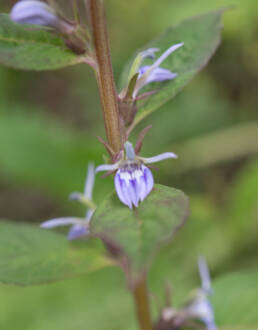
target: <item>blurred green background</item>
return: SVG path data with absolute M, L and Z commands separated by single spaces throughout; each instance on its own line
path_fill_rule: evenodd
M 118 82 L 121 70 L 133 53 L 168 27 L 187 17 L 232 4 L 237 6 L 225 14 L 222 44 L 208 66 L 172 101 L 147 119 L 137 130 L 152 123 L 153 127 L 145 140 L 143 154 L 149 156 L 171 150 L 179 154 L 179 161 L 161 163 L 158 171 L 154 173 L 157 182 L 181 189 L 191 197 L 191 215 L 187 224 L 180 232 L 171 246 L 165 247 L 152 268 L 150 275 L 150 288 L 160 299 L 164 298 L 164 279 L 172 283 L 175 304 L 180 304 L 187 292 L 199 284 L 196 260 L 199 254 L 206 255 L 214 281 L 232 272 L 255 273 L 258 269 L 258 107 L 258 39 L 257 0 L 130 0 L 106 0 L 107 11 L 115 76 Z M 98 92 L 93 73 L 89 67 L 81 65 L 54 72 L 22 72 L 0 67 L 0 218 L 35 223 L 53 217 L 83 214 L 84 210 L 78 205 L 68 201 L 70 191 L 82 190 L 88 161 L 93 160 L 97 164 L 101 163 L 104 149 L 96 140 L 95 135 L 104 136 Z M 47 286 L 24 288 L 0 285 L 0 329 L 9 330 L 86 330 L 136 329 L 132 303 L 121 270 L 109 268 L 81 278 Z M 100 201 L 112 187 L 112 178 L 98 178 L 94 195 L 96 201 Z M 1 12 L 8 12 L 14 2 L 5 0 L 0 6 Z M 227 313 L 228 320 L 236 312 L 229 303 Z M 218 325 L 222 323 L 223 314 L 219 309 L 216 313 Z M 241 286 L 241 280 L 236 277 L 235 286 Z M 242 321 L 233 319 L 236 325 Z M 154 312 L 157 306 L 153 300 Z

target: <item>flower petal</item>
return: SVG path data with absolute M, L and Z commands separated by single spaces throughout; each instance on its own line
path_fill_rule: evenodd
M 169 70 L 162 68 L 157 68 L 152 71 L 147 80 L 147 85 L 148 83 L 157 82 L 161 82 L 169 80 L 172 80 L 177 77 L 177 74 L 172 72 Z
M 56 218 L 46 221 L 42 223 L 41 223 L 40 227 L 42 228 L 49 229 L 62 226 L 74 225 L 75 224 L 80 224 L 84 221 L 82 218 L 70 217 L 66 217 L 64 218 Z
M 138 193 L 137 184 L 136 180 L 132 178 L 128 183 L 126 188 L 128 193 L 128 195 L 132 203 L 135 207 L 138 207 L 138 200 L 139 202 Z
M 94 185 L 95 177 L 95 170 L 94 163 L 90 162 L 88 166 L 86 181 L 85 182 L 84 195 L 87 199 L 92 200 L 92 194 Z
M 139 202 L 144 200 L 149 193 L 152 189 L 154 184 L 153 177 L 151 171 L 147 167 L 142 164 L 138 163 L 128 163 L 123 165 L 117 172 L 115 178 L 115 186 L 117 194 L 122 203 L 126 204 L 130 209 L 133 206 L 138 207 Z
M 53 12 L 52 8 L 45 3 L 41 1 L 35 0 L 24 0 L 16 3 L 13 7 L 11 11 L 10 16 L 11 20 L 19 24 L 32 24 L 52 27 L 55 28 L 58 26 L 58 19 L 54 12 Z
M 144 69 L 140 67 L 140 76 L 137 81 L 135 87 L 134 91 L 133 96 L 136 97 L 140 89 L 150 82 L 157 81 L 159 80 L 153 80 L 155 76 L 155 73 L 153 76 L 153 72 L 158 69 L 162 62 L 172 53 L 177 49 L 183 46 L 185 44 L 183 43 L 179 43 L 172 46 L 163 53 L 153 64 L 154 65 L 149 66 L 147 70 L 143 73 Z M 175 74 L 174 74 L 168 70 L 166 71 L 169 71 L 171 75 L 174 75 L 171 79 L 175 78 Z M 167 80 L 169 79 L 164 79 Z
M 98 165 L 100 166 L 96 167 L 95 172 L 97 173 L 103 171 L 114 171 L 118 169 L 118 164 L 116 163 L 114 164 L 108 164 Z
M 143 59 L 148 58 L 154 59 L 155 57 L 155 53 L 159 51 L 161 49 L 157 48 L 150 48 L 148 49 L 144 51 L 143 51 L 139 54 L 141 58 L 141 60 L 145 60 Z
M 86 213 L 85 220 L 88 224 L 89 223 L 93 215 L 95 210 L 91 209 L 88 209 Z
M 152 70 L 160 66 L 161 63 L 172 53 L 176 50 L 184 45 L 183 41 L 182 43 L 180 43 L 173 45 L 162 54 L 154 63 L 151 67 Z
M 177 75 L 177 74 L 172 72 L 169 70 L 162 68 L 157 68 L 153 70 L 147 78 L 145 84 L 148 84 L 154 82 L 160 82 L 174 79 Z M 140 77 L 151 67 L 149 66 L 143 66 L 145 67 L 141 67 L 139 71 L 139 77 Z
M 121 202 L 128 206 L 130 208 L 132 208 L 132 203 L 128 194 L 127 189 L 126 191 L 126 186 L 125 179 L 120 177 L 121 172 L 122 171 L 118 170 L 115 176 L 114 182 L 115 184 L 115 188 L 118 196 Z
M 139 69 L 141 66 L 144 59 L 149 58 L 154 59 L 155 57 L 155 53 L 160 50 L 157 48 L 150 48 L 146 50 L 139 53 L 134 60 L 131 67 L 128 78 L 128 84 L 133 77 L 139 70 Z
M 186 307 L 185 311 L 188 319 L 197 319 L 205 323 L 206 327 L 207 330 L 215 330 L 217 329 L 214 318 L 214 312 L 211 304 L 205 295 L 200 295 L 190 304 Z
M 146 198 L 149 193 L 150 193 L 153 188 L 154 184 L 154 180 L 153 177 L 151 170 L 147 167 L 143 165 L 142 166 L 144 175 L 143 176 L 146 187 L 146 189 L 142 200 Z
M 212 294 L 213 291 L 211 287 L 211 281 L 209 271 L 205 258 L 200 256 L 198 259 L 198 266 L 201 279 L 202 287 L 203 290 L 208 294 Z
M 68 240 L 72 240 L 80 238 L 89 234 L 89 228 L 86 226 L 81 225 L 79 224 L 75 224 L 77 225 L 73 225 L 69 231 L 69 232 L 67 236 Z
M 140 157 L 139 157 L 144 163 L 149 164 L 161 161 L 167 159 L 171 158 L 175 158 L 179 157 L 174 153 L 170 152 L 165 152 L 167 153 L 163 153 L 153 157 L 148 158 Z

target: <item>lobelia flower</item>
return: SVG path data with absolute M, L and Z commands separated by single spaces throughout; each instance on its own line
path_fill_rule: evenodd
M 101 165 L 96 168 L 96 173 L 103 171 L 107 171 L 111 173 L 116 170 L 114 181 L 116 191 L 120 201 L 132 209 L 133 206 L 138 207 L 139 202 L 141 202 L 146 198 L 153 188 L 154 182 L 151 170 L 145 165 L 155 163 L 165 159 L 172 158 L 177 158 L 177 155 L 171 152 L 167 152 L 150 158 L 146 158 L 138 156 L 135 151 L 132 144 L 130 142 L 126 142 L 124 145 L 125 152 L 122 152 L 122 156 L 119 161 L 113 164 L 107 164 Z
M 203 257 L 199 257 L 198 262 L 199 271 L 202 283 L 202 287 L 196 291 L 195 296 L 184 308 L 184 312 L 187 318 L 193 318 L 197 319 L 201 321 L 205 324 L 207 330 L 217 330 L 214 318 L 214 313 L 213 308 L 208 298 L 213 292 L 211 286 L 209 271 L 205 260 Z
M 42 1 L 38 0 L 21 0 L 16 3 L 13 7 L 10 13 L 10 19 L 14 22 L 20 24 L 27 24 L 43 26 L 47 27 L 52 28 L 62 33 L 71 33 L 74 29 L 74 25 L 70 23 L 63 18 L 58 15 L 49 5 Z
M 138 72 L 138 77 L 134 88 L 133 97 L 135 98 L 141 89 L 148 84 L 154 82 L 161 82 L 174 79 L 178 74 L 173 72 L 167 69 L 159 67 L 165 59 L 176 50 L 184 45 L 184 43 L 179 43 L 172 46 L 163 53 L 152 65 L 148 65 L 142 66 L 142 62 L 147 58 L 155 59 L 155 52 L 160 50 L 157 48 L 151 48 L 147 50 L 140 53 L 136 58 L 132 66 L 129 76 L 129 80 Z
M 71 217 L 57 218 L 46 221 L 41 224 L 41 228 L 49 229 L 62 226 L 67 226 L 72 225 L 69 231 L 68 235 L 68 239 L 71 240 L 76 239 L 89 234 L 89 225 L 93 214 L 96 207 L 92 200 L 92 194 L 94 185 L 95 177 L 95 168 L 93 164 L 94 163 L 90 163 L 88 167 L 87 175 L 85 185 L 84 194 L 79 193 L 75 192 L 70 195 L 70 199 L 77 200 L 86 205 L 89 208 L 86 212 L 85 218 Z

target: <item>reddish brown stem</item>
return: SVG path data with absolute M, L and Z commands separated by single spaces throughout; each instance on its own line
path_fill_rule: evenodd
M 123 141 L 121 124 L 119 115 L 118 100 L 114 80 L 110 54 L 106 23 L 103 0 L 86 0 L 88 12 L 92 33 L 95 51 L 98 65 L 97 76 L 100 93 L 104 119 L 107 138 L 109 144 L 114 151 L 117 152 L 121 149 Z
M 91 28 L 97 62 L 97 76 L 101 99 L 106 132 L 109 145 L 116 154 L 121 150 L 124 140 L 125 130 L 120 120 L 119 111 L 118 99 L 115 87 L 111 61 L 105 16 L 103 0 L 85 0 L 88 11 L 88 17 L 90 21 Z M 137 313 L 139 324 L 141 330 L 153 330 L 149 306 L 149 301 L 147 288 L 145 278 L 136 285 L 133 291 L 133 295 Z

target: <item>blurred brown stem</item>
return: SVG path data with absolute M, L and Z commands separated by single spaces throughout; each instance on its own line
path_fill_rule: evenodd
M 146 278 L 143 279 L 143 280 L 138 283 L 137 284 L 133 291 L 134 300 L 138 319 L 140 327 L 141 330 L 153 330 L 152 322 L 151 317 L 149 303 L 148 291 L 146 282 Z
M 119 115 L 118 100 L 114 80 L 112 67 L 110 53 L 107 30 L 103 0 L 85 0 L 87 6 L 90 22 L 96 57 L 98 65 L 97 74 L 97 78 L 100 92 L 103 114 L 108 142 L 112 149 L 116 152 L 120 151 L 123 143 L 122 136 L 122 129 Z

